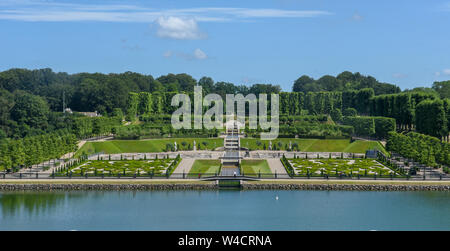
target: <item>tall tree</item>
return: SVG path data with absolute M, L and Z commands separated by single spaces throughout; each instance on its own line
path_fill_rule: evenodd
M 294 82 L 293 88 L 293 92 L 305 92 L 305 93 L 309 90 L 306 90 L 305 86 L 314 82 L 314 79 L 306 75 L 303 75 Z
M 449 81 L 435 82 L 433 84 L 432 89 L 438 92 L 440 96 L 442 99 L 446 98 L 450 98 L 450 79 Z
M 15 93 L 15 103 L 11 110 L 11 118 L 16 121 L 20 124 L 24 124 L 28 126 L 40 129 L 46 129 L 48 125 L 48 118 L 49 110 L 48 106 L 46 102 L 43 98 L 24 92 L 20 91 Z
M 415 120 L 416 128 L 418 132 L 440 138 L 448 133 L 447 128 L 447 121 L 444 108 L 443 101 L 439 100 L 424 100 L 417 105 L 415 112 Z

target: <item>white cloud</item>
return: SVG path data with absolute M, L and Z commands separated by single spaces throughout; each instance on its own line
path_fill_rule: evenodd
M 446 69 L 445 69 L 441 71 L 435 72 L 435 77 L 440 77 L 442 75 L 450 75 L 450 68 Z
M 197 59 L 202 60 L 207 58 L 207 55 L 201 50 L 197 48 L 198 49 L 195 49 L 194 53 L 194 57 Z
M 203 51 L 201 49 L 197 48 L 198 49 L 195 49 L 193 53 L 176 52 L 169 50 L 165 52 L 164 52 L 163 56 L 166 58 L 176 57 L 181 58 L 187 60 L 204 60 L 208 58 L 207 54 Z
M 292 10 L 270 9 L 246 9 L 242 8 L 244 9 L 237 9 L 228 13 L 233 14 L 235 15 L 248 18 L 253 17 L 257 17 L 261 18 L 265 17 L 280 18 L 294 18 L 313 17 L 330 14 L 330 13 L 322 11 L 308 11 Z
M 197 22 L 193 19 L 174 17 L 161 17 L 156 20 L 158 27 L 157 36 L 164 38 L 169 38 L 182 40 L 185 39 L 201 39 L 206 38 L 206 34 L 201 32 L 198 27 Z
M 52 22 L 65 22 L 86 21 L 109 22 L 152 22 L 156 21 L 161 17 L 174 17 L 197 21 L 198 22 L 220 22 L 259 18 L 305 18 L 318 17 L 333 14 L 329 12 L 317 10 L 294 10 L 272 9 L 232 8 L 224 8 L 220 7 L 210 8 L 163 9 L 156 9 L 133 5 L 93 4 L 78 4 L 48 1 L 17 1 L 3 0 L 0 3 L 0 19 L 7 20 L 29 21 Z

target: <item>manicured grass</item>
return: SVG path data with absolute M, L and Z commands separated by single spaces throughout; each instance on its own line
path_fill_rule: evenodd
M 260 172 L 262 176 L 266 174 L 271 176 L 272 173 L 270 168 L 266 160 L 242 160 L 241 163 L 241 172 L 242 172 L 247 176 L 255 176 L 259 175 Z
M 127 176 L 131 176 L 135 174 L 139 176 L 142 175 L 162 175 L 166 174 L 166 170 L 172 165 L 177 165 L 180 162 L 177 162 L 173 159 L 152 159 L 150 160 L 91 160 L 84 162 L 77 166 L 71 168 L 67 170 L 61 170 L 57 175 L 61 176 L 65 176 L 70 174 L 71 172 L 73 176 L 81 176 L 85 175 L 94 176 L 101 176 L 102 174 L 106 176 L 115 176 L 119 175 Z M 172 170 L 176 168 L 176 166 L 173 166 Z
M 365 153 L 367 149 L 374 150 L 378 150 L 382 152 L 386 155 L 389 155 L 387 151 L 385 149 L 379 142 L 375 141 L 356 141 L 352 143 L 345 148 L 344 152 L 361 153 Z
M 87 154 L 92 154 L 102 152 L 106 154 L 127 153 L 161 152 L 166 151 L 166 145 L 171 143 L 173 146 L 176 141 L 178 150 L 187 150 L 190 146 L 192 149 L 194 140 L 196 141 L 196 145 L 200 144 L 200 149 L 198 147 L 197 150 L 213 150 L 211 149 L 223 146 L 223 139 L 219 138 L 200 138 L 196 139 L 192 138 L 174 138 L 172 139 L 161 139 L 139 140 L 116 140 L 97 142 L 88 142 L 76 152 L 76 157 L 80 156 L 83 152 Z M 207 142 L 206 146 L 202 143 Z M 184 147 L 183 142 L 186 142 Z
M 281 149 L 286 151 L 286 146 L 289 146 L 290 142 L 298 144 L 298 150 L 304 152 L 339 152 L 360 153 L 364 153 L 368 150 L 376 149 L 388 154 L 384 148 L 379 142 L 375 141 L 363 141 L 357 140 L 351 143 L 349 139 L 299 139 L 280 138 L 272 141 L 272 147 L 276 146 L 279 150 L 279 142 L 281 142 Z M 264 144 L 267 151 L 269 148 L 269 141 L 263 141 L 259 139 L 249 138 L 241 139 L 241 146 L 253 150 L 264 150 Z M 259 141 L 259 145 L 257 144 Z
M 398 175 L 397 173 L 389 168 L 384 166 L 375 160 L 369 159 L 288 159 L 294 169 L 296 175 L 304 176 L 309 174 L 311 176 L 322 176 L 326 174 L 329 176 L 341 176 L 339 175 L 348 176 L 375 176 L 395 174 Z
M 194 139 L 197 145 L 200 144 L 200 149 L 204 149 L 211 150 L 223 146 L 223 138 L 177 138 L 175 139 L 162 139 L 140 140 L 117 140 L 98 142 L 88 142 L 80 149 L 76 153 L 75 157 L 81 156 L 83 152 L 87 154 L 92 154 L 102 152 L 106 154 L 127 153 L 162 152 L 166 151 L 166 145 L 177 143 L 178 150 L 188 150 L 189 144 L 192 149 Z M 358 140 L 351 143 L 349 139 L 341 139 L 337 140 L 327 139 L 298 139 L 280 138 L 272 141 L 272 148 L 280 149 L 279 144 L 281 142 L 281 149 L 284 151 L 291 141 L 293 145 L 298 145 L 298 151 L 307 152 L 338 152 L 361 153 L 365 153 L 366 150 L 377 149 L 387 154 L 383 146 L 378 141 L 362 141 Z M 269 150 L 269 141 L 263 141 L 259 139 L 251 138 L 243 138 L 241 141 L 241 146 L 253 150 L 264 150 L 264 144 Z M 185 141 L 185 146 L 181 143 Z M 203 142 L 207 143 L 206 147 Z
M 350 140 L 346 139 L 342 139 L 344 140 L 318 140 L 311 145 L 306 151 L 309 152 L 343 152 L 350 143 Z
M 221 166 L 220 160 L 195 160 L 195 161 L 190 171 L 188 176 L 198 176 L 198 174 L 215 174 L 219 172 L 220 170 L 220 164 Z
M 272 141 L 272 147 L 276 146 L 278 150 L 279 146 L 278 144 L 280 141 L 282 146 L 281 149 L 285 150 L 285 146 L 289 146 L 290 141 L 292 144 L 297 143 L 300 151 L 304 151 L 302 150 L 308 148 L 317 141 L 319 140 L 317 139 L 295 139 L 283 138 L 279 138 L 277 139 Z M 264 150 L 264 145 L 266 146 L 266 150 L 270 149 L 269 148 L 269 141 L 264 141 L 259 139 L 253 138 L 245 138 L 241 139 L 241 147 L 250 148 L 248 149 L 255 150 Z

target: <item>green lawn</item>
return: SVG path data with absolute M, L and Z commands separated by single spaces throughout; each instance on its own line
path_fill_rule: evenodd
M 104 152 L 106 154 L 129 153 L 159 152 L 166 151 L 166 145 L 171 143 L 173 146 L 176 141 L 178 150 L 186 150 L 190 147 L 193 148 L 193 141 L 195 140 L 197 145 L 200 144 L 200 150 L 211 150 L 215 148 L 223 146 L 223 139 L 219 138 L 200 138 L 196 139 L 192 138 L 175 138 L 173 139 L 161 139 L 139 140 L 115 140 L 99 142 L 88 142 L 84 145 L 77 151 L 76 156 L 80 156 L 84 152 L 87 154 L 91 154 L 100 152 Z M 202 143 L 207 142 L 206 146 Z M 184 141 L 185 145 L 182 145 Z
M 200 149 L 206 149 L 211 150 L 215 148 L 223 146 L 223 138 L 177 138 L 175 139 L 162 139 L 140 140 L 117 140 L 98 142 L 88 142 L 80 149 L 76 152 L 76 157 L 80 156 L 83 152 L 87 154 L 92 154 L 102 152 L 106 154 L 127 153 L 162 152 L 166 151 L 166 144 L 174 145 L 174 142 L 177 142 L 178 150 L 188 150 L 188 148 L 193 146 L 194 139 L 197 145 L 200 144 Z M 289 142 L 292 142 L 293 146 L 298 145 L 296 150 L 306 152 L 338 152 L 363 153 L 367 150 L 372 149 L 377 149 L 387 153 L 380 143 L 376 141 L 355 141 L 351 144 L 349 139 L 343 139 L 335 140 L 329 139 L 325 140 L 319 139 L 298 139 L 280 138 L 272 141 L 272 146 L 280 149 L 279 143 L 281 143 L 281 149 L 284 150 L 289 146 Z M 265 144 L 267 151 L 269 146 L 269 141 L 263 141 L 259 139 L 251 138 L 243 138 L 241 141 L 241 146 L 253 150 L 263 150 Z M 207 143 L 205 147 L 203 141 Z M 185 144 L 183 147 L 183 141 Z
M 198 174 L 215 174 L 219 172 L 221 163 L 220 160 L 195 160 L 195 161 L 190 171 L 188 176 L 198 176 Z
M 365 153 L 366 150 L 377 149 L 387 154 L 386 150 L 384 148 L 379 142 L 375 141 L 363 141 L 357 140 L 350 144 L 350 139 L 298 139 L 280 138 L 272 141 L 272 146 L 276 146 L 279 150 L 279 143 L 281 143 L 281 149 L 284 150 L 288 147 L 290 142 L 294 145 L 295 142 L 298 146 L 298 151 L 307 152 L 338 152 L 361 153 Z M 259 139 L 249 138 L 241 139 L 241 146 L 253 150 L 263 150 L 265 145 L 268 151 L 269 141 L 263 141 Z
M 349 146 L 350 142 L 350 140 L 345 139 L 343 140 L 318 140 L 312 144 L 309 148 L 306 149 L 307 152 L 344 152 L 345 148 Z
M 275 146 L 279 148 L 278 143 L 280 142 L 282 146 L 281 148 L 284 150 L 286 146 L 289 146 L 289 142 L 296 143 L 298 144 L 299 150 L 303 151 L 303 149 L 305 149 L 309 147 L 317 141 L 319 139 L 295 139 L 283 138 L 279 138 L 271 142 L 273 147 Z M 253 138 L 245 138 L 241 139 L 241 147 L 250 148 L 248 149 L 255 150 L 263 150 L 265 145 L 267 151 L 269 148 L 269 141 L 264 141 L 259 139 Z
M 356 141 L 352 143 L 345 148 L 344 152 L 361 153 L 365 153 L 366 150 L 371 149 L 371 150 L 374 149 L 382 151 L 384 154 L 389 155 L 387 151 L 385 149 L 379 142 L 375 141 Z
M 270 168 L 266 160 L 242 160 L 241 163 L 241 171 L 247 176 L 256 176 L 260 173 L 261 173 L 263 177 L 263 174 L 267 174 L 271 176 L 272 173 Z

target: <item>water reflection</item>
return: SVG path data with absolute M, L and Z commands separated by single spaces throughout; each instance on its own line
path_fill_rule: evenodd
M 64 206 L 67 200 L 79 199 L 84 196 L 80 193 L 56 192 L 37 192 L 21 191 L 19 192 L 0 192 L 0 218 L 2 218 L 14 216 L 22 212 L 26 213 L 28 215 L 38 215 L 42 213 L 49 213 L 56 208 Z
M 0 230 L 186 230 L 364 230 L 450 230 L 450 192 L 360 192 L 338 191 L 255 191 L 221 190 L 219 191 L 78 191 L 28 192 L 0 192 Z

